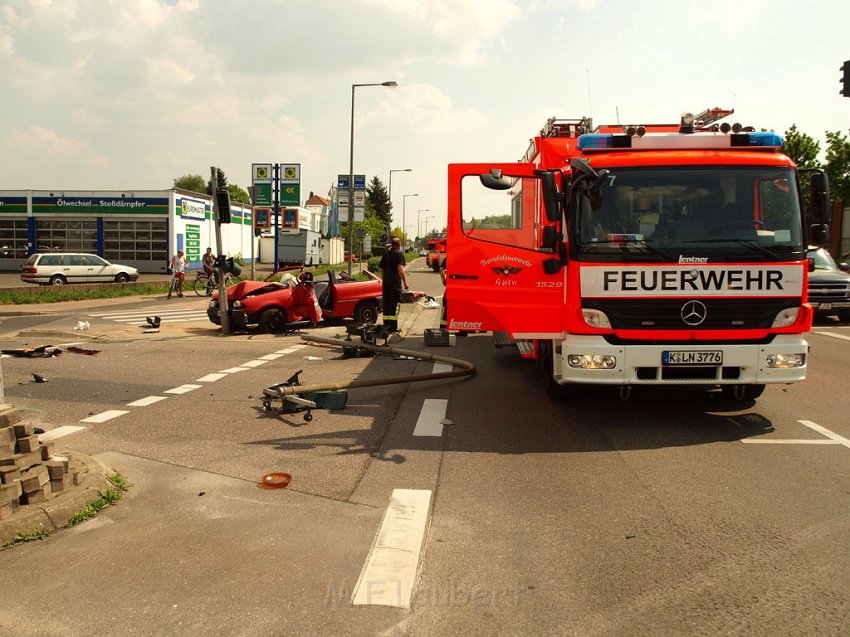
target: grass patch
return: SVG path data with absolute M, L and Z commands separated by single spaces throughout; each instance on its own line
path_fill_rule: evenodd
M 40 525 L 38 527 L 28 532 L 18 534 L 17 536 L 5 544 L 4 547 L 8 548 L 22 543 L 39 540 L 43 540 L 50 536 L 55 530 L 51 528 L 46 528 Z
M 102 510 L 117 503 L 121 498 L 124 492 L 132 486 L 120 473 L 116 473 L 108 477 L 109 482 L 113 485 L 100 491 L 97 498 L 86 504 L 83 509 L 72 516 L 69 520 L 69 526 L 73 526 L 83 522 L 94 517 Z
M 52 286 L 41 288 L 34 292 L 28 287 L 26 292 L 18 292 L 13 289 L 6 289 L 0 293 L 0 304 L 14 304 L 18 305 L 96 299 L 117 298 L 143 295 L 164 294 L 168 289 L 168 282 L 163 282 L 137 286 L 133 285 L 111 285 L 99 287 L 76 289 L 67 289 L 63 286 Z

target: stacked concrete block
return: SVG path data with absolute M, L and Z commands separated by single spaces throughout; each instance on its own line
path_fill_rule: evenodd
M 76 483 L 76 471 L 70 466 L 68 458 L 53 455 L 53 442 L 42 444 L 34 433 L 32 425 L 20 422 L 20 414 L 12 408 L 3 409 L 0 405 L 0 520 L 10 516 L 22 505 L 42 503 Z

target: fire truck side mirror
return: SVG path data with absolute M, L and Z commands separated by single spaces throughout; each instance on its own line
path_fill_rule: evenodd
M 822 172 L 816 172 L 811 175 L 810 184 L 810 192 L 813 221 L 825 224 L 830 221 L 830 198 L 828 176 Z
M 503 175 L 501 169 L 491 169 L 489 173 L 478 175 L 483 186 L 489 189 L 496 190 L 509 190 L 512 186 L 512 179 Z
M 558 243 L 563 240 L 563 234 L 556 231 L 555 226 L 545 226 L 543 229 L 541 243 L 542 241 L 542 248 L 554 250 Z
M 809 227 L 809 243 L 813 245 L 823 246 L 829 243 L 829 228 L 828 224 L 814 224 Z
M 559 202 L 559 198 L 555 180 L 555 173 L 551 171 L 542 171 L 539 174 L 541 180 L 544 208 L 547 220 L 551 222 L 556 222 L 560 220 L 562 216 L 562 211 Z

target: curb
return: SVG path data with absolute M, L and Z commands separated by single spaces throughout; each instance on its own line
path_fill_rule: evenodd
M 40 527 L 56 531 L 66 527 L 71 517 L 80 511 L 90 502 L 98 497 L 100 491 L 112 485 L 107 477 L 115 472 L 94 458 L 75 452 L 68 452 L 68 457 L 80 467 L 80 484 L 66 492 L 55 494 L 49 501 L 35 505 L 24 505 L 10 517 L 0 522 L 0 547 L 12 541 L 20 534 L 31 532 Z

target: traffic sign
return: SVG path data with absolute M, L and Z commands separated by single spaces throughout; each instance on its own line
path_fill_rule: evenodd
M 271 164 L 252 164 L 252 185 L 265 184 L 271 184 L 273 177 Z
M 280 164 L 280 182 L 283 184 L 300 184 L 300 164 Z
M 260 206 L 270 206 L 273 204 L 272 197 L 272 183 L 261 183 L 254 186 L 254 204 Z
M 280 205 L 297 206 L 300 204 L 300 184 L 293 185 L 282 185 L 280 189 Z

